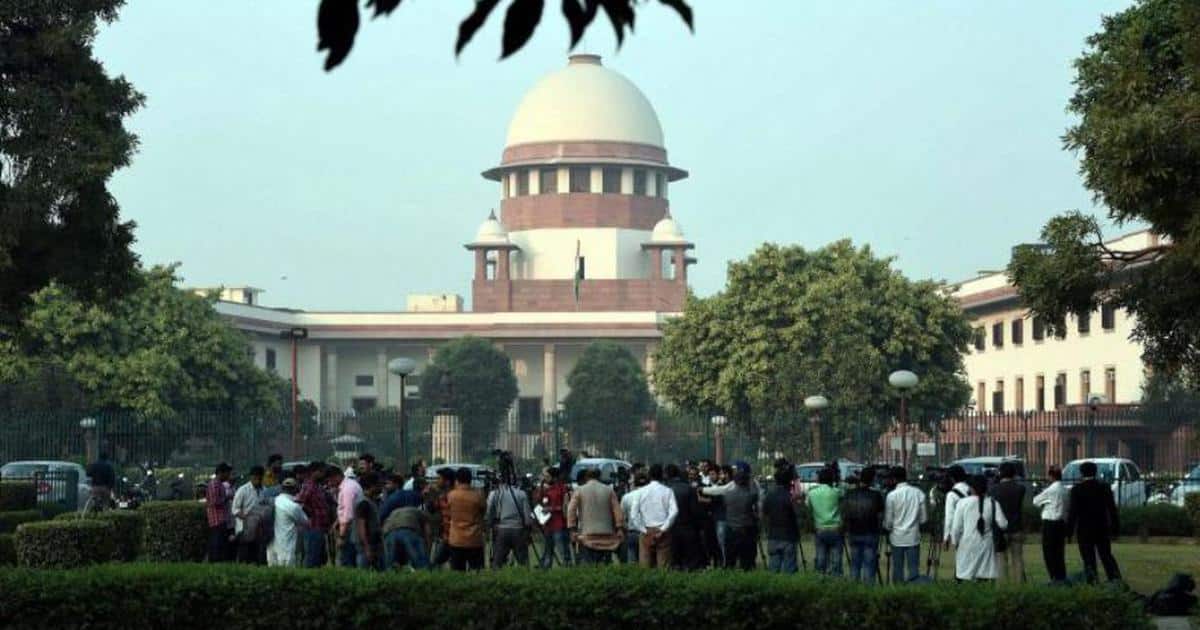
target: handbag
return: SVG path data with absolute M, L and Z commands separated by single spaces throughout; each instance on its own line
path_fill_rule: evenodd
M 1008 550 L 1009 543 L 1006 533 L 998 526 L 995 519 L 996 502 L 993 498 L 993 506 L 991 522 L 991 526 L 993 541 L 994 553 L 1003 553 Z

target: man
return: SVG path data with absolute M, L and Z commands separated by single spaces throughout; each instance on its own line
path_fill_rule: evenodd
M 356 552 L 356 567 L 363 569 L 378 570 L 382 568 L 383 556 L 383 541 L 378 500 L 382 490 L 383 482 L 375 472 L 367 472 L 360 476 L 359 483 L 362 489 L 362 496 L 354 505 L 352 530 L 353 546 Z
M 1068 492 L 1061 482 L 1062 470 L 1053 466 L 1048 469 L 1048 476 L 1053 482 L 1032 500 L 1034 506 L 1041 508 L 1042 536 L 1042 551 L 1048 574 L 1052 582 L 1058 584 L 1065 583 L 1067 578 L 1065 560 L 1066 517 L 1068 497 Z
M 345 477 L 344 472 L 336 466 L 330 466 L 328 470 L 327 478 L 329 487 L 336 497 L 336 541 L 337 565 L 345 567 L 357 567 L 357 560 L 358 550 L 355 549 L 351 530 L 354 519 L 354 508 L 363 497 L 363 489 L 357 480 Z
M 700 532 L 703 516 L 698 500 L 698 488 L 694 488 L 687 479 L 683 478 L 681 469 L 674 464 L 669 464 L 665 471 L 668 480 L 667 485 L 674 494 L 678 512 L 672 529 L 671 544 L 672 568 L 688 571 L 694 571 L 703 568 L 704 561 Z
M 549 516 L 545 523 L 541 525 L 543 537 L 543 551 L 539 567 L 544 569 L 550 568 L 556 558 L 562 566 L 571 566 L 572 560 L 570 538 L 565 516 L 565 508 L 568 502 L 569 491 L 559 470 L 555 467 L 548 467 L 544 473 L 542 486 L 539 493 L 538 502 L 541 507 Z
M 790 490 L 793 473 L 791 466 L 776 467 L 774 475 L 774 485 L 763 500 L 762 513 L 766 525 L 768 568 L 770 572 L 793 574 L 797 572 L 797 545 L 799 541 L 799 531 L 796 513 Z
M 428 541 L 427 515 L 421 508 L 422 503 L 417 491 L 398 490 L 390 497 L 381 512 L 384 516 L 383 533 L 385 544 L 385 556 L 384 569 L 400 565 L 402 557 L 407 560 L 409 567 L 414 570 L 426 569 L 429 565 L 428 558 L 425 551 Z
M 267 550 L 267 565 L 273 566 L 298 567 L 300 563 L 297 553 L 300 533 L 308 526 L 309 520 L 300 504 L 295 500 L 299 486 L 294 478 L 285 478 L 280 485 L 281 491 L 274 501 L 274 536 Z
M 360 455 L 355 468 L 357 475 L 360 477 L 368 473 L 377 473 L 381 472 L 381 467 L 378 463 L 375 456 L 368 452 Z
M 724 503 L 729 534 L 729 547 L 726 559 L 725 568 L 732 568 L 736 565 L 744 571 L 751 571 L 754 567 L 758 536 L 758 507 L 759 499 L 757 488 L 751 485 L 749 470 L 740 467 L 734 475 L 734 488 L 721 495 Z
M 857 478 L 851 478 L 854 488 L 845 494 L 842 501 L 842 515 L 849 546 L 851 579 L 868 585 L 873 584 L 876 578 L 880 525 L 885 509 L 883 496 L 872 488 L 875 477 L 875 469 L 869 467 L 862 470 Z
M 711 459 L 701 459 L 698 464 L 698 468 L 700 476 L 700 482 L 702 486 L 712 486 L 715 478 L 714 469 L 714 465 Z
M 207 520 L 209 531 L 207 550 L 208 562 L 225 562 L 230 560 L 229 548 L 231 507 L 232 499 L 228 484 L 232 469 L 228 464 L 221 462 L 215 468 L 214 476 L 205 486 L 205 503 Z
M 1016 466 L 1010 462 L 1002 462 L 999 467 L 1000 481 L 991 489 L 991 495 L 1001 507 L 1008 525 L 1005 529 L 1008 541 L 1008 549 L 999 553 L 1000 573 L 1003 579 L 1013 582 L 1024 582 L 1025 576 L 1023 554 L 1024 532 L 1022 526 L 1022 507 L 1024 503 L 1026 487 L 1016 480 Z
M 413 490 L 417 481 L 425 479 L 427 472 L 427 465 L 424 459 L 418 459 L 418 461 L 411 466 L 411 475 L 404 485 L 403 489 L 408 490 Z
M 237 489 L 232 502 L 232 509 L 235 519 L 235 535 L 237 539 L 237 548 L 236 559 L 238 563 L 257 564 L 260 556 L 257 520 L 251 529 L 247 529 L 247 519 L 251 516 L 251 512 L 259 502 L 265 470 L 260 466 L 253 466 L 248 473 L 249 480 Z
M 428 490 L 424 499 L 425 508 L 430 516 L 429 522 L 433 541 L 430 552 L 430 568 L 437 568 L 449 561 L 449 545 L 448 540 L 450 529 L 450 525 L 448 505 L 448 495 L 454 486 L 455 470 L 444 466 L 437 471 L 437 484 Z
M 115 468 L 111 462 L 109 455 L 105 452 L 101 452 L 97 460 L 87 467 L 86 474 L 91 484 L 91 494 L 93 498 L 93 508 L 99 511 L 113 507 L 113 494 L 116 484 L 116 475 Z
M 842 497 L 842 490 L 834 486 L 835 475 L 834 470 L 829 467 L 824 467 L 818 473 L 818 485 L 807 494 L 806 501 L 813 519 L 815 535 L 815 545 L 814 568 L 818 573 L 842 576 L 842 554 L 843 542 L 840 504 Z
M 1110 485 L 1096 479 L 1098 469 L 1094 462 L 1086 461 L 1079 466 L 1083 480 L 1070 489 L 1066 533 L 1068 541 L 1072 535 L 1078 535 L 1078 547 L 1089 583 L 1095 583 L 1098 578 L 1095 558 L 1098 554 L 1103 565 L 1107 579 L 1111 581 L 1121 580 L 1119 567 L 1111 551 L 1111 541 L 1119 532 L 1119 515 Z
M 326 468 L 323 462 L 315 461 L 308 466 L 308 476 L 303 483 L 297 499 L 304 511 L 308 522 L 302 533 L 304 557 L 304 565 L 309 568 L 324 566 L 327 561 L 327 550 L 326 539 L 333 520 L 330 507 L 331 500 L 324 487 Z
M 620 501 L 621 511 L 626 524 L 627 531 L 624 543 L 624 561 L 632 564 L 638 562 L 639 556 L 638 550 L 640 537 L 645 532 L 643 524 L 634 517 L 633 509 L 637 502 L 642 489 L 649 483 L 649 477 L 644 473 L 639 473 L 634 478 L 634 489 L 624 495 Z
M 967 476 L 965 469 L 960 465 L 952 465 L 947 470 L 947 475 L 953 484 L 946 494 L 944 500 L 944 511 L 942 527 L 942 537 L 945 550 L 949 550 L 951 546 L 950 530 L 953 517 L 958 501 L 970 495 L 971 491 L 966 482 Z
M 496 487 L 488 496 L 484 520 L 488 531 L 492 532 L 492 568 L 497 569 L 504 567 L 507 563 L 509 554 L 512 553 L 518 566 L 528 567 L 528 532 L 533 519 L 528 497 L 524 491 L 514 486 L 512 480 L 501 477 Z
M 445 509 L 448 515 L 448 538 L 449 558 L 451 569 L 456 571 L 481 570 L 484 565 L 484 535 L 483 520 L 485 512 L 485 500 L 479 491 L 471 487 L 472 474 L 470 468 L 462 467 L 455 472 L 455 486 L 448 494 Z
M 663 467 L 659 464 L 652 464 L 649 469 L 650 482 L 642 489 L 633 509 L 634 518 L 645 531 L 639 541 L 639 565 L 645 568 L 658 568 L 665 569 L 671 565 L 671 539 L 672 527 L 678 512 L 678 508 L 674 492 L 663 484 Z
M 586 482 L 572 495 L 567 511 L 567 524 L 572 534 L 573 541 L 579 544 L 579 564 L 608 564 L 612 552 L 618 549 L 624 539 L 624 519 L 619 502 L 613 489 L 599 481 L 600 471 L 594 467 L 586 470 Z M 671 492 L 663 486 L 665 492 Z
M 890 531 L 889 539 L 892 555 L 892 583 L 903 583 L 918 577 L 920 554 L 920 526 L 927 521 L 926 499 L 923 492 L 918 488 L 907 483 L 907 473 L 903 467 L 897 466 L 892 469 L 890 476 L 896 486 L 886 497 L 883 527 Z
M 263 481 L 263 487 L 270 488 L 279 485 L 283 479 L 283 454 L 275 453 L 268 456 L 265 475 Z

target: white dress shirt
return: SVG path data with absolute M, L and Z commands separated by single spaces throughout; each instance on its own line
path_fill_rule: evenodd
M 244 527 L 245 518 L 254 506 L 258 503 L 260 495 L 260 489 L 254 487 L 251 482 L 247 482 L 238 488 L 234 496 L 231 508 L 232 513 L 235 518 L 235 533 L 240 534 Z
M 1061 481 L 1056 480 L 1032 499 L 1033 506 L 1042 507 L 1041 516 L 1042 521 L 1062 521 L 1066 519 L 1067 507 L 1069 499 L 1069 492 Z
M 971 496 L 971 491 L 969 486 L 964 482 L 961 481 L 954 484 L 951 491 L 946 493 L 943 523 L 943 540 L 947 542 L 951 541 L 952 522 L 954 517 L 956 504 L 963 498 Z
M 886 497 L 883 528 L 890 530 L 889 541 L 894 547 L 906 547 L 920 545 L 920 525 L 926 522 L 927 516 L 924 493 L 917 487 L 902 482 Z
M 671 489 L 657 481 L 651 481 L 648 485 L 642 488 L 637 499 L 634 504 L 631 517 L 636 520 L 642 528 L 657 528 L 665 532 L 670 530 L 678 514 L 678 508 L 674 493 Z
M 627 492 L 623 497 L 620 503 L 627 529 L 633 532 L 644 533 L 645 529 L 641 522 L 636 517 L 634 508 L 641 493 L 645 486 Z

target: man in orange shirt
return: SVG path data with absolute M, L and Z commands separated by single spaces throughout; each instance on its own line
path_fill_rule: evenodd
M 484 568 L 484 531 L 483 524 L 486 505 L 482 493 L 471 487 L 472 475 L 470 469 L 464 467 L 457 470 L 455 474 L 455 488 L 448 494 L 446 510 L 449 514 L 449 532 L 448 539 L 450 554 L 450 568 L 455 571 L 480 570 Z

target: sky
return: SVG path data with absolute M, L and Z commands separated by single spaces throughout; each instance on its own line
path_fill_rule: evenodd
M 598 17 L 579 51 L 594 52 L 640 87 L 659 113 L 671 162 L 691 174 L 671 187 L 671 210 L 696 248 L 690 282 L 700 296 L 721 290 L 729 261 L 743 260 L 765 241 L 816 248 L 845 237 L 890 257 L 909 277 L 960 280 L 1005 265 L 1013 244 L 1035 241 L 1046 219 L 1073 208 L 1105 215 L 1081 183 L 1077 156 L 1061 148 L 1075 60 L 1102 17 L 1128 7 L 1129 1 L 960 0 L 693 0 L 696 30 L 692 34 L 669 8 L 647 1 L 637 15 L 637 30 L 619 49 L 607 21 Z M 473 258 L 463 247 L 498 200 L 498 187 L 478 174 L 499 162 L 509 119 L 523 95 L 541 76 L 564 65 L 570 38 L 553 1 L 531 41 L 513 57 L 499 62 L 503 5 L 457 59 L 452 51 L 459 21 L 469 13 L 474 0 L 405 0 L 391 17 L 364 21 L 354 48 L 344 65 L 327 74 L 315 49 L 316 0 L 130 0 L 115 23 L 102 28 L 94 50 L 111 74 L 122 74 L 146 95 L 146 106 L 127 121 L 140 140 L 139 154 L 110 184 L 126 218 L 138 222 L 136 250 L 147 265 L 177 263 L 187 286 L 250 285 L 265 289 L 264 305 L 321 310 L 403 310 L 407 293 L 470 293 Z

